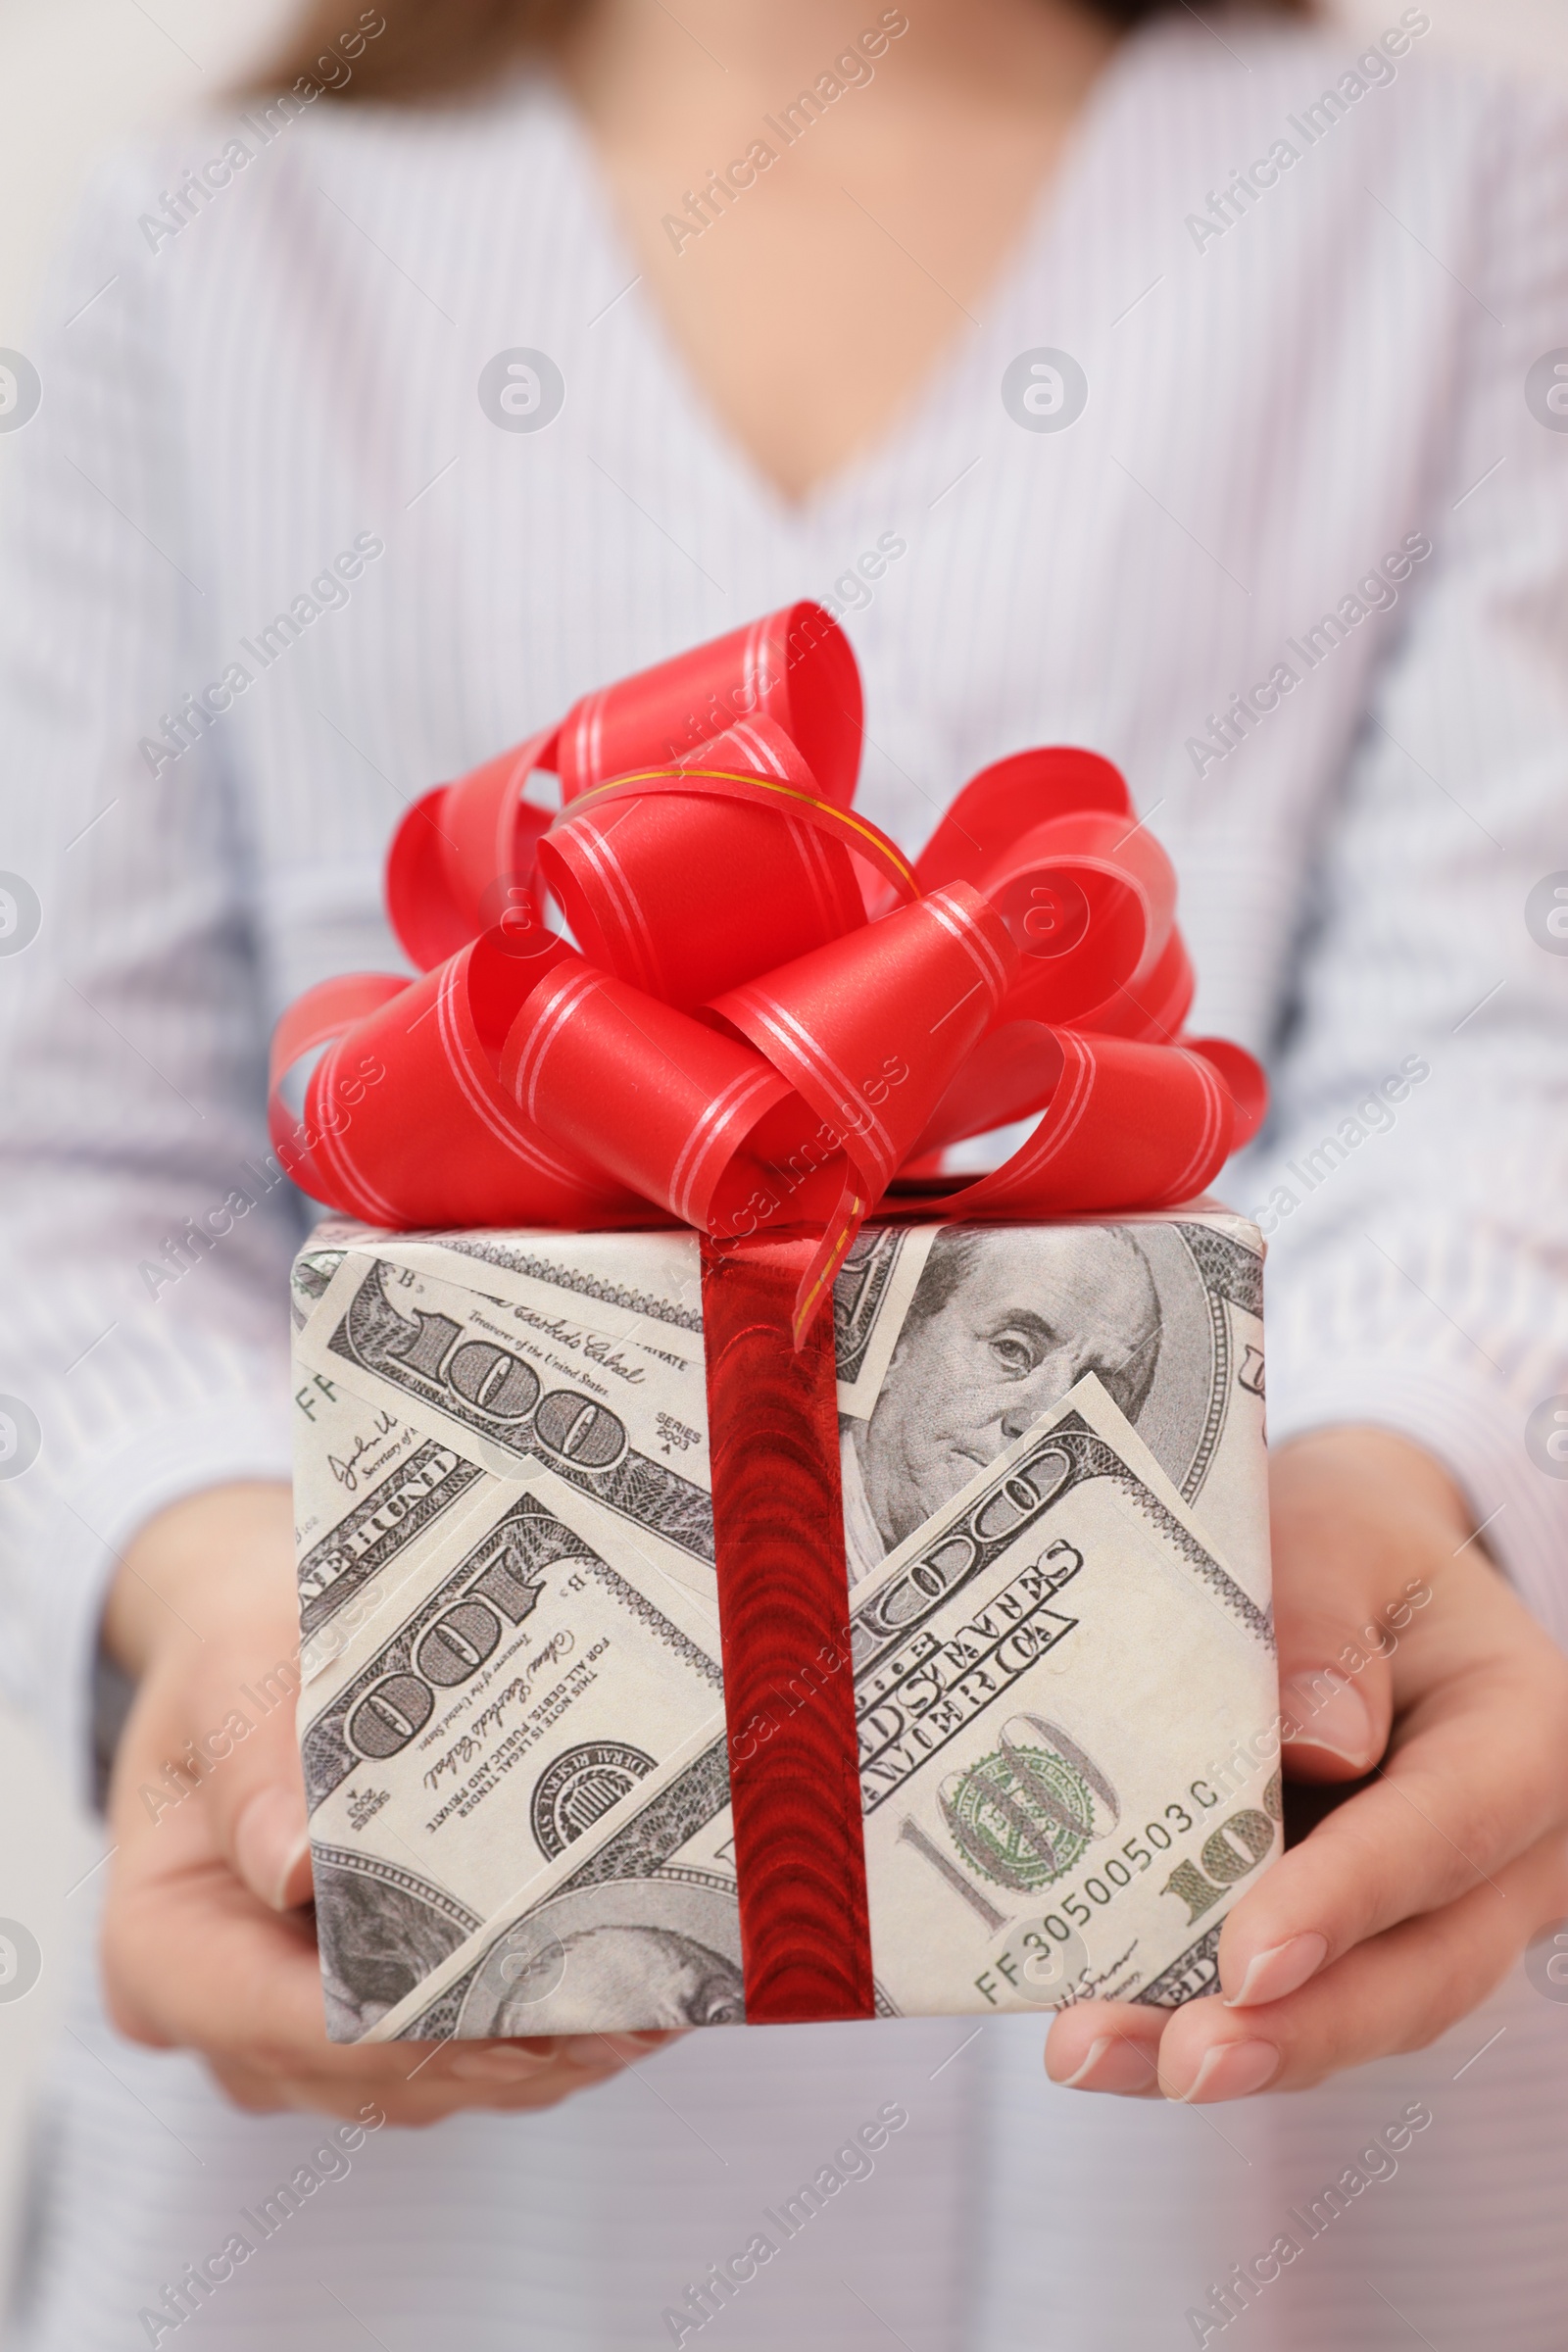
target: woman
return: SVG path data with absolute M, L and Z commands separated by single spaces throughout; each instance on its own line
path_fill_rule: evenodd
M 44 403 L 15 451 L 9 856 L 44 912 L 7 986 L 13 1389 L 44 1433 L 15 1498 L 17 1676 L 79 1764 L 93 1686 L 136 1685 L 115 1764 L 100 2007 L 84 1982 L 42 2126 L 18 2347 L 165 2343 L 191 2320 L 225 2346 L 680 2344 L 1139 2347 L 1248 2329 L 1268 2347 L 1557 2342 L 1564 2013 L 1517 1966 L 1530 1936 L 1568 1909 L 1564 1632 L 1562 1486 L 1548 1445 L 1568 1337 L 1558 1101 L 1568 1063 L 1549 906 L 1561 769 L 1565 446 L 1547 398 L 1568 275 L 1560 124 L 1533 99 L 1440 70 L 1413 7 L 1366 48 L 1286 24 L 1034 0 L 931 0 L 918 12 L 622 0 L 529 6 L 319 9 L 267 95 L 108 173 L 66 264 L 37 358 Z M 404 802 L 559 713 L 583 690 L 809 591 L 845 611 L 869 690 L 861 808 L 912 847 L 975 767 L 1029 741 L 1081 741 L 1116 759 L 1179 867 L 1204 1026 L 1271 1054 L 1277 1112 L 1262 1153 L 1225 1188 L 1271 1231 L 1275 1563 L 1291 1772 L 1308 1784 L 1368 1780 L 1234 1910 L 1220 1950 L 1224 1996 L 1160 2014 L 1086 2003 L 1053 2025 L 1049 2078 L 1122 2098 L 1061 2100 L 1042 2082 L 1035 2030 L 940 2022 L 690 2037 L 654 2062 L 640 2043 L 357 2051 L 323 2043 L 290 1709 L 270 1699 L 220 1769 L 170 1803 L 165 1764 L 251 1694 L 289 1686 L 288 1402 L 281 1309 L 297 1205 L 261 1186 L 263 1044 L 278 1009 L 316 979 L 391 960 L 378 865 Z M 826 2173 L 834 2184 L 788 2237 L 760 2220 Z

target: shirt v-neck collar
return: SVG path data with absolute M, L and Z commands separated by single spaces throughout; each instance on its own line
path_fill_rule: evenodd
M 1169 23 L 1158 17 L 1126 31 L 1091 88 L 1057 163 L 1034 196 L 1018 235 L 985 296 L 983 316 L 949 341 L 910 383 L 875 433 L 794 500 L 781 491 L 712 404 L 704 384 L 646 287 L 610 200 L 590 138 L 567 92 L 555 74 L 541 73 L 528 93 L 549 125 L 589 248 L 597 248 L 598 267 L 585 267 L 584 276 L 626 291 L 615 302 L 621 337 L 640 347 L 638 380 L 649 387 L 675 430 L 697 434 L 709 465 L 724 468 L 740 496 L 776 530 L 810 534 L 926 438 L 944 416 L 956 385 L 995 357 L 994 346 L 1031 288 L 1061 274 L 1075 220 L 1082 218 L 1114 124 L 1147 72 Z

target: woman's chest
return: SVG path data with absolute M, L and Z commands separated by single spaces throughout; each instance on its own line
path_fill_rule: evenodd
M 1334 255 L 1281 209 L 1272 259 L 1299 265 L 1286 291 L 1260 232 L 1255 266 L 1175 270 L 1167 223 L 1146 204 L 1078 214 L 1087 244 L 1050 238 L 877 445 L 801 509 L 784 506 L 733 446 L 584 217 L 485 219 L 474 266 L 453 283 L 454 195 L 416 209 L 362 183 L 355 196 L 388 257 L 372 275 L 351 224 L 313 217 L 308 250 L 265 243 L 248 291 L 269 321 L 266 380 L 241 372 L 221 332 L 209 334 L 212 381 L 192 404 L 190 460 L 215 579 L 200 661 L 234 686 L 223 738 L 259 871 L 262 930 L 289 987 L 348 959 L 390 960 L 375 909 L 380 858 L 408 801 L 557 718 L 584 692 L 799 597 L 817 596 L 840 615 L 862 669 L 867 716 L 859 806 L 912 849 L 976 766 L 1034 741 L 1088 744 L 1124 766 L 1138 806 L 1177 858 L 1196 952 L 1246 904 L 1250 949 L 1230 961 L 1250 1030 L 1277 978 L 1304 858 L 1378 668 L 1403 625 L 1421 579 L 1355 592 L 1420 520 L 1426 434 L 1363 397 L 1361 438 L 1345 442 L 1343 403 L 1357 381 L 1396 380 L 1376 355 L 1390 333 L 1354 268 Z M 1350 610 L 1328 661 L 1308 659 L 1321 617 Z M 1437 301 L 1399 332 L 1441 346 L 1446 318 Z

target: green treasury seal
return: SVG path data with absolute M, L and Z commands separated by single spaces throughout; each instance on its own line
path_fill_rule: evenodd
M 1095 1795 L 1090 1779 L 1054 1747 L 1004 1737 L 1004 1745 L 944 1782 L 940 1799 L 947 1826 L 963 1858 L 979 1875 L 1020 1892 L 1032 1891 L 1050 1884 L 1074 1867 L 1095 1834 Z

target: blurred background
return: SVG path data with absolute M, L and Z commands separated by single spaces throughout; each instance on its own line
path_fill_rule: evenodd
M 216 102 L 230 79 L 268 47 L 292 13 L 288 0 L 0 0 L 0 345 L 26 348 L 41 276 L 87 173 L 103 149 L 170 118 Z M 71 1901 L 104 1857 L 101 1836 L 66 1802 L 30 1730 L 0 1710 L 0 1918 L 24 1921 L 42 1948 L 42 1974 L 24 1998 L 7 2000 L 0 1984 L 0 2300 L 22 2188 L 23 2128 L 41 2057 L 57 2028 L 59 1991 L 81 1906 Z M 1568 86 L 1568 9 L 1563 0 L 1428 0 L 1435 45 L 1528 74 L 1547 74 Z M 1372 36 L 1398 16 L 1395 0 L 1343 0 L 1328 12 L 1353 34 Z

